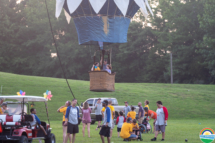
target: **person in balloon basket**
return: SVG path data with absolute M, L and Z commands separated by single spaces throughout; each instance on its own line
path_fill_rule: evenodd
M 108 65 L 110 64 L 107 64 L 107 59 L 104 59 L 103 64 L 102 70 L 106 70 Z M 102 66 L 102 60 L 101 58 L 100 63 Z
M 98 62 L 95 62 L 92 67 L 91 70 L 92 71 L 100 71 L 99 64 Z
M 111 65 L 107 65 L 106 70 L 110 75 L 111 73 Z
M 75 105 L 77 104 L 77 100 L 75 99 L 73 99 L 72 102 L 72 106 L 68 106 L 66 112 L 65 118 L 65 122 L 64 125 L 67 125 L 68 123 L 67 130 L 67 134 L 68 134 L 65 139 L 65 142 L 63 143 L 67 143 L 69 135 L 71 134 L 73 135 L 72 138 L 72 143 L 76 142 L 75 141 L 76 134 L 79 133 L 78 120 L 80 119 L 81 121 L 81 117 L 79 115 L 79 108 Z
M 102 141 L 102 143 L 105 143 L 104 138 L 104 137 L 108 137 L 107 138 L 108 143 L 110 143 L 110 132 L 112 125 L 112 120 L 113 122 L 112 117 L 112 116 L 110 108 L 108 106 L 108 101 L 106 100 L 105 99 L 102 103 L 103 107 L 105 108 L 104 115 L 103 124 L 101 129 L 99 133 Z
M 157 101 L 156 104 L 157 102 L 157 107 L 158 107 L 156 111 L 157 115 L 157 119 L 155 119 L 155 129 L 156 129 L 155 133 L 155 137 L 152 139 L 150 140 L 152 141 L 156 141 L 157 139 L 158 131 L 161 131 L 162 133 L 162 140 L 160 141 L 164 141 L 165 135 L 165 128 L 167 124 L 168 116 L 168 111 L 166 107 L 164 107 L 161 101 Z

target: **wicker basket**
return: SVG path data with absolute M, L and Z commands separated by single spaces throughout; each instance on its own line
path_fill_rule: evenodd
M 90 91 L 105 92 L 111 92 L 115 91 L 115 75 L 116 73 L 109 74 L 107 71 L 91 71 L 89 72 L 90 82 Z

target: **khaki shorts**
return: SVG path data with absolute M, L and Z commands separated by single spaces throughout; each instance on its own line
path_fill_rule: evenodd
M 139 118 L 139 122 L 141 125 L 144 119 L 144 117 L 140 117 L 142 118 Z
M 112 125 L 111 130 L 113 130 L 115 126 L 114 120 L 112 118 Z

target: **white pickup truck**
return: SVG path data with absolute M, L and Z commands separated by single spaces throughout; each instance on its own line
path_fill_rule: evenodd
M 123 105 L 124 106 L 120 106 L 119 107 L 118 102 L 116 98 L 112 98 L 104 97 L 105 98 L 101 98 L 101 102 L 103 102 L 105 100 L 111 100 L 112 102 L 112 106 L 114 106 L 115 112 L 115 120 L 118 116 L 120 111 L 124 111 L 123 110 L 125 106 Z M 92 120 L 91 124 L 94 124 L 95 122 L 95 105 L 98 99 L 99 98 L 90 98 L 88 99 L 84 102 L 88 102 L 89 106 L 89 109 L 90 107 L 92 112 L 91 115 L 91 120 Z M 134 106 L 136 109 L 135 110 L 137 114 L 136 115 L 137 120 L 138 118 L 138 113 L 139 107 L 137 106 L 131 105 Z M 83 107 L 83 103 L 81 103 L 81 107 Z M 82 118 L 82 114 L 80 111 L 80 115 Z

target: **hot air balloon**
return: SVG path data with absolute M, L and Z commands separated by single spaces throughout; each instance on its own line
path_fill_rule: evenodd
M 108 44 L 115 43 L 127 43 L 127 33 L 131 19 L 140 8 L 140 10 L 146 18 L 148 15 L 147 7 L 150 12 L 153 15 L 152 11 L 149 5 L 148 0 L 56 0 L 56 11 L 55 15 L 58 19 L 63 8 L 64 8 L 66 18 L 69 23 L 71 16 L 75 24 L 78 35 L 79 45 L 98 45 L 102 51 L 102 59 L 104 59 L 105 50 L 103 50 L 103 46 Z M 90 78 L 90 91 L 115 91 L 114 85 L 115 81 L 115 74 L 109 74 L 104 71 L 98 71 L 94 72 L 89 72 Z M 109 49 L 105 52 L 110 54 Z

